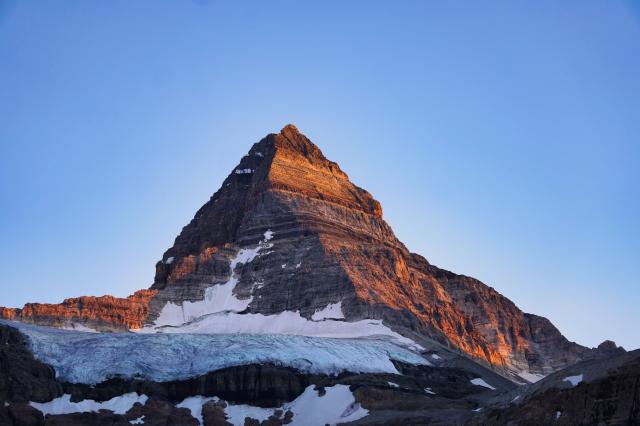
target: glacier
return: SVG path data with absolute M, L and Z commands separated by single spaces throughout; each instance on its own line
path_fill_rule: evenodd
M 73 383 L 97 384 L 113 377 L 138 378 L 161 382 L 187 379 L 232 366 L 269 363 L 293 368 L 306 373 L 336 375 L 342 372 L 365 373 L 399 373 L 391 360 L 418 365 L 431 365 L 423 356 L 382 337 L 353 339 L 324 338 L 292 335 L 257 334 L 183 334 L 159 333 L 147 334 L 125 333 L 93 333 L 45 327 L 10 321 L 0 320 L 1 324 L 16 328 L 26 335 L 36 359 L 53 367 L 59 379 Z

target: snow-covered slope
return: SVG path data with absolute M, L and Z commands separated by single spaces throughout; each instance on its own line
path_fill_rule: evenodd
M 283 335 L 213 334 L 179 334 L 89 333 L 56 329 L 12 322 L 2 321 L 18 329 L 28 337 L 36 359 L 53 366 L 60 379 L 74 383 L 96 384 L 114 376 L 143 378 L 155 381 L 179 380 L 194 377 L 227 367 L 257 363 L 270 363 L 295 368 L 299 371 L 334 375 L 344 371 L 354 372 L 397 373 L 391 359 L 411 364 L 429 365 L 428 361 L 415 352 L 383 339 L 341 339 Z

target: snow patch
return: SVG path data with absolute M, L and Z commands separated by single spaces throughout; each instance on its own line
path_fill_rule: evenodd
M 92 328 L 86 326 L 82 324 L 73 322 L 74 323 L 67 324 L 61 327 L 61 329 L 67 330 L 71 330 L 89 333 L 98 333 L 98 331 Z
M 368 415 L 368 411 L 358 404 L 348 386 L 344 385 L 337 385 L 325 388 L 325 394 L 321 396 L 313 384 L 293 401 L 276 408 L 264 408 L 241 404 L 237 405 L 230 404 L 224 409 L 230 423 L 237 426 L 245 425 L 245 418 L 249 417 L 262 422 L 268 419 L 276 410 L 280 410 L 284 413 L 290 411 L 294 414 L 290 425 L 295 426 L 322 425 L 328 424 L 333 425 L 355 421 Z M 190 409 L 193 416 L 203 423 L 202 412 L 202 405 L 209 401 L 221 401 L 215 397 L 194 396 L 186 399 L 176 406 Z
M 77 402 L 71 402 L 71 394 L 65 394 L 51 401 L 45 403 L 29 402 L 30 405 L 41 412 L 45 416 L 49 414 L 55 415 L 85 412 L 97 412 L 104 409 L 112 411 L 116 414 L 124 414 L 131 409 L 133 405 L 137 402 L 144 405 L 148 398 L 146 395 L 140 395 L 132 392 L 115 397 L 107 401 L 101 402 L 97 402 L 93 400 L 84 400 Z
M 168 301 L 163 307 L 155 323 L 155 327 L 162 326 L 176 326 L 190 322 L 198 318 L 209 314 L 226 311 L 239 312 L 245 310 L 254 298 L 238 299 L 233 292 L 240 278 L 234 271 L 239 264 L 248 264 L 260 255 L 260 251 L 266 248 L 270 248 L 274 245 L 268 242 L 273 236 L 273 231 L 267 230 L 264 234 L 264 238 L 255 248 L 242 248 L 230 262 L 231 276 L 227 282 L 209 287 L 205 290 L 204 300 L 195 301 L 185 301 L 180 304 Z M 146 327 L 139 331 L 144 332 L 153 331 L 153 327 Z
M 165 262 L 165 264 L 169 265 L 170 263 L 171 265 L 174 260 L 174 257 L 169 257 Z
M 312 316 L 312 321 L 320 321 L 326 319 L 343 319 L 345 318 L 342 310 L 341 301 L 336 303 L 327 305 L 326 307 L 321 310 L 315 312 Z
M 556 420 L 560 418 L 561 414 L 561 411 L 556 411 L 555 416 L 555 418 Z
M 204 404 L 210 401 L 216 401 L 220 400 L 216 397 L 191 396 L 187 398 L 175 406 L 178 408 L 186 408 L 190 410 L 192 416 L 198 420 L 200 425 L 204 424 L 203 423 L 202 408 Z
M 281 267 L 282 269 L 286 268 L 286 264 L 287 266 L 286 262 L 285 264 L 282 264 Z
M 518 376 L 526 380 L 531 383 L 534 383 L 544 378 L 545 376 L 546 375 L 537 374 L 524 371 L 522 372 L 517 372 Z
M 424 388 L 424 391 L 429 394 L 433 395 L 437 394 L 436 393 L 432 391 L 432 389 L 428 387 L 429 388 Z
M 393 382 L 387 382 L 390 387 L 394 388 L 398 388 L 401 387 L 397 384 Z
M 441 358 L 438 354 L 434 353 L 430 355 L 433 359 L 438 360 L 442 359 Z
M 144 420 L 145 416 L 144 415 L 136 419 L 130 421 L 129 423 L 132 424 L 144 424 Z
M 496 390 L 496 388 L 492 386 L 485 381 L 481 378 L 477 378 L 470 380 L 471 383 L 478 386 L 482 386 L 488 388 L 492 390 Z
M 263 154 L 260 152 L 256 152 L 255 155 L 259 157 L 263 157 Z
M 577 385 L 583 381 L 583 374 L 581 374 L 574 376 L 570 376 L 563 379 L 563 381 L 565 381 L 569 382 L 572 386 L 576 386 Z
M 520 395 L 518 395 L 514 397 L 511 401 L 511 403 L 515 402 L 516 401 L 520 398 Z
M 247 169 L 236 169 L 235 172 L 237 174 L 249 174 L 253 173 L 253 170 L 249 168 L 245 168 Z
M 301 263 L 303 262 L 300 262 L 296 264 L 295 267 L 297 269 L 301 267 Z

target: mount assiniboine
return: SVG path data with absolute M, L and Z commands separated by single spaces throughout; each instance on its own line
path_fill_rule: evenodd
M 22 308 L 0 308 L 0 416 L 0 424 L 31 425 L 95 424 L 316 425 L 348 423 L 367 425 L 408 424 L 637 424 L 640 420 L 640 353 L 625 351 L 608 341 L 593 349 L 568 341 L 548 319 L 524 312 L 492 288 L 475 279 L 438 268 L 419 255 L 409 252 L 384 220 L 381 205 L 367 191 L 352 184 L 346 174 L 292 124 L 254 144 L 207 203 L 202 206 L 158 262 L 153 285 L 124 299 L 109 296 L 68 298 L 60 304 L 29 303 Z

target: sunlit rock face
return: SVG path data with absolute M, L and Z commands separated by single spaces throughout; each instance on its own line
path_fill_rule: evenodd
M 354 185 L 336 163 L 327 159 L 318 148 L 293 125 L 288 125 L 277 134 L 271 134 L 252 146 L 209 201 L 202 206 L 156 265 L 156 274 L 151 290 L 139 292 L 125 300 L 106 297 L 69 299 L 59 305 L 28 304 L 20 313 L 5 311 L 3 318 L 16 317 L 24 321 L 60 326 L 75 323 L 97 329 L 141 329 L 147 332 L 220 332 L 237 330 L 253 333 L 317 334 L 325 326 L 332 331 L 320 334 L 326 336 L 378 332 L 398 340 L 396 333 L 424 346 L 435 341 L 502 371 L 547 374 L 591 355 L 593 351 L 566 340 L 547 319 L 524 313 L 509 300 L 478 280 L 437 268 L 419 255 L 410 253 L 383 219 L 381 205 L 367 191 Z M 331 311 L 330 317 L 318 318 L 319 313 Z M 286 318 L 294 318 L 293 323 L 283 324 Z M 366 324 L 366 320 L 379 320 L 374 325 Z M 233 330 L 225 329 L 226 323 L 234 326 Z
M 269 135 L 253 146 L 212 197 L 195 215 L 157 265 L 155 282 L 152 287 L 160 291 L 152 301 L 148 322 L 153 325 L 169 302 L 202 300 L 209 285 L 228 283 L 235 275 L 234 297 L 249 302 L 241 313 L 271 316 L 293 310 L 307 319 L 331 304 L 339 303 L 345 320 L 381 319 L 390 328 L 419 342 L 424 338 L 434 339 L 500 369 L 513 369 L 546 374 L 585 357 L 590 350 L 569 342 L 546 320 L 524 314 L 510 301 L 478 280 L 446 271 L 429 264 L 424 258 L 407 250 L 383 219 L 381 206 L 368 192 L 354 185 L 336 163 L 325 158 L 321 151 L 294 126 L 288 125 L 278 134 Z M 269 245 L 249 262 L 238 264 L 232 272 L 228 265 L 240 248 L 259 246 L 266 231 L 272 233 Z
M 148 306 L 150 299 L 158 292 L 154 290 L 141 290 L 126 298 L 118 298 L 111 296 L 104 296 L 98 297 L 88 296 L 66 299 L 60 304 L 27 303 L 22 309 L 4 309 L 0 312 L 0 316 L 5 319 L 19 320 L 23 322 L 45 325 L 63 328 L 104 331 L 122 331 L 140 328 L 148 313 Z

